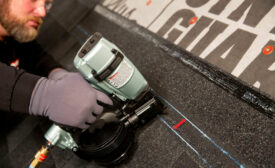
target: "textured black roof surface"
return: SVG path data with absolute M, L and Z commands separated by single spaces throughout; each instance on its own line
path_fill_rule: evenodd
M 98 12 L 92 11 L 93 4 L 88 1 L 73 0 L 67 1 L 55 0 L 57 5 L 49 15 L 39 37 L 39 41 L 44 47 L 51 54 L 63 65 L 67 68 L 74 71 L 72 61 L 77 51 L 86 38 L 95 32 L 101 32 L 105 38 L 117 45 L 136 66 L 148 81 L 152 88 L 167 101 L 167 109 L 165 114 L 157 117 L 145 126 L 138 130 L 136 138 L 136 148 L 131 158 L 127 162 L 116 167 L 144 168 L 151 167 L 157 168 L 204 167 L 272 167 L 274 163 L 274 140 L 272 135 L 274 128 L 274 121 L 208 80 L 196 71 L 184 64 L 156 46 L 155 43 L 129 29 L 124 28 L 116 22 L 109 20 Z M 44 142 L 43 135 L 51 123 L 43 118 L 23 116 L 11 116 L 6 114 L 6 118 L 15 117 L 16 121 L 10 124 L 9 129 L 4 129 L 3 134 L 8 137 L 0 140 L 0 167 L 25 167 L 39 148 Z M 75 156 L 72 152 L 54 148 L 51 154 L 42 167 L 48 168 L 101 167 L 92 162 L 86 162 Z M 172 127 L 184 118 L 188 120 L 175 131 Z M 68 4 L 62 6 L 62 2 Z

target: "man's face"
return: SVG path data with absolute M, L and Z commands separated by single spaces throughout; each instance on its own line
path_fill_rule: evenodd
M 28 42 L 34 40 L 37 35 L 44 18 L 46 15 L 46 8 L 51 2 L 51 0 L 0 0 L 0 23 L 4 29 L 5 29 L 9 36 L 10 36 L 14 37 L 17 41 L 22 42 Z

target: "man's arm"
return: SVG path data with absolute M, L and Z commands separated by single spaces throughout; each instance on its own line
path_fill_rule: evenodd
M 0 110 L 5 111 L 21 112 L 48 117 L 51 120 L 61 124 L 82 128 L 88 128 L 90 124 L 94 122 L 97 116 L 103 112 L 103 107 L 96 102 L 100 101 L 106 104 L 112 104 L 111 99 L 106 95 L 90 86 L 79 73 L 68 72 L 62 69 L 57 70 L 51 73 L 49 78 L 37 76 L 26 72 L 22 70 L 18 70 L 12 67 L 10 67 L 0 62 L 0 76 L 1 80 L 0 85 Z
M 8 111 L 21 112 L 28 113 L 29 111 L 29 103 L 31 98 L 32 92 L 37 82 L 41 77 L 28 73 L 23 70 L 18 70 L 15 68 L 8 66 L 7 65 L 0 62 L 0 80 L 1 78 L 0 87 L 0 110 L 4 111 Z

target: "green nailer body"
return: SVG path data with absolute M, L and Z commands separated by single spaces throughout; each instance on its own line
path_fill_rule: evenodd
M 104 113 L 97 121 L 107 121 L 105 116 L 114 116 L 118 122 L 108 124 L 114 124 L 116 125 L 109 128 L 107 122 L 105 125 L 99 132 L 91 133 L 90 134 L 89 129 L 76 132 L 60 125 L 54 124 L 47 131 L 44 136 L 47 140 L 46 148 L 42 147 L 33 161 L 33 165 L 38 165 L 42 163 L 39 160 L 41 152 L 46 151 L 47 155 L 53 146 L 57 146 L 63 149 L 68 149 L 73 151 L 80 157 L 87 160 L 93 159 L 98 163 L 107 165 L 120 163 L 126 156 L 133 142 L 135 128 L 136 128 L 150 120 L 155 116 L 163 111 L 164 107 L 163 103 L 153 93 L 144 77 L 127 57 L 123 53 L 117 46 L 107 40 L 99 33 L 95 33 L 84 43 L 75 56 L 73 63 L 78 72 L 95 88 L 104 92 L 111 97 L 117 102 L 114 111 L 108 113 Z M 88 131 L 90 136 L 85 137 L 83 142 L 82 135 L 86 135 Z M 98 137 L 97 138 L 89 140 L 85 139 L 94 136 Z M 93 127 L 97 125 L 95 124 L 90 126 Z M 98 139 L 102 141 L 97 142 Z M 90 143 L 85 144 L 86 141 Z
M 142 92 L 148 88 L 148 83 L 137 69 L 132 63 L 122 52 L 118 47 L 104 38 L 98 33 L 96 33 L 88 39 L 81 48 L 77 54 L 74 60 L 74 65 L 78 71 L 82 74 L 85 79 L 96 88 L 106 93 L 115 95 L 123 101 L 128 99 L 133 100 L 137 98 Z

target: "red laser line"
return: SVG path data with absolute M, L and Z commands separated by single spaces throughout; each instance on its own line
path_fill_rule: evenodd
M 173 127 L 176 131 L 177 130 L 179 126 L 180 126 L 187 121 L 185 120 L 187 119 L 182 119 L 178 124 Z

